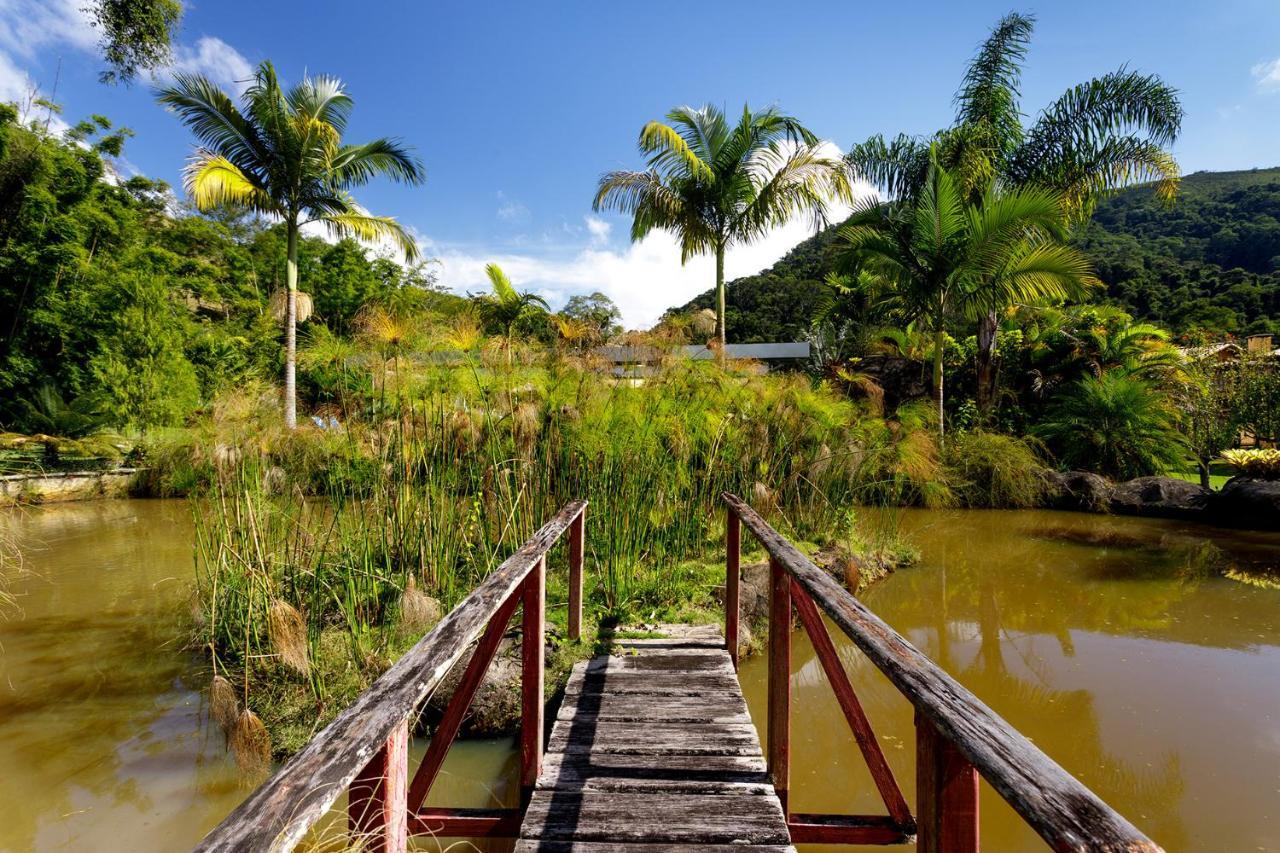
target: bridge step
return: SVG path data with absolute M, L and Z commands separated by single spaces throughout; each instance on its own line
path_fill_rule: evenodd
M 780 853 L 793 851 L 781 806 L 769 780 L 756 733 L 719 631 L 709 626 L 662 626 L 662 636 L 618 640 L 612 653 L 576 665 L 548 745 L 542 771 L 522 825 L 517 853 L 653 853 L 656 849 Z

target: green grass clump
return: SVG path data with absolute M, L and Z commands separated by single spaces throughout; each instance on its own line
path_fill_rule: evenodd
M 1035 507 L 1040 504 L 1046 490 L 1045 468 L 1032 441 L 1007 435 L 979 430 L 968 430 L 953 434 L 947 440 L 945 460 L 949 484 L 959 503 L 969 507 L 1015 508 Z

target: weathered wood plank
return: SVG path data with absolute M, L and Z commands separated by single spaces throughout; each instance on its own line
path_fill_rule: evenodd
M 562 722 L 557 724 L 547 747 L 549 752 L 579 753 L 583 754 L 612 753 L 666 755 L 761 755 L 760 746 L 754 727 L 750 724 L 709 724 L 612 722 L 601 721 L 583 725 Z
M 484 580 L 465 599 L 277 772 L 236 808 L 222 823 L 208 834 L 196 849 L 203 851 L 290 850 L 339 797 L 391 735 L 413 713 L 482 632 L 486 624 L 584 508 L 586 501 L 573 501 L 566 506 Z
M 722 499 L 768 552 L 889 680 L 983 776 L 1029 825 L 1056 851 L 1160 851 L 1159 847 L 906 640 L 788 542 L 739 497 L 724 492 Z
M 710 671 L 689 673 L 653 672 L 620 670 L 588 673 L 584 671 L 576 671 L 572 674 L 566 687 L 566 697 L 578 694 L 602 694 L 607 693 L 669 695 L 685 696 L 694 695 L 717 695 L 738 689 L 736 679 L 731 672 Z
M 656 853 L 660 850 L 675 853 L 795 853 L 795 847 L 777 845 L 771 846 L 742 844 L 724 845 L 697 844 L 693 845 L 669 844 L 658 845 L 641 843 L 574 842 L 539 840 L 522 838 L 516 844 L 514 853 Z
M 596 657 L 589 661 L 585 671 L 589 673 L 633 672 L 658 672 L 665 671 L 718 673 L 731 676 L 733 671 L 730 659 L 723 650 L 690 648 L 667 648 L 651 652 Z
M 665 626 L 671 637 L 641 641 L 620 653 L 576 665 L 551 736 L 537 790 L 531 801 L 516 849 L 596 853 L 654 853 L 659 850 L 720 851 L 766 850 L 770 853 L 792 853 L 783 811 L 767 775 L 759 743 L 729 657 L 715 627 Z
M 788 845 L 789 839 L 777 800 L 769 796 L 710 796 L 679 794 L 584 793 L 538 790 L 531 800 L 521 832 L 521 837 L 571 841 L 629 841 L 650 843 L 747 844 Z
M 567 720 L 591 718 L 602 721 L 624 722 L 629 721 L 750 723 L 751 719 L 745 702 L 740 695 L 657 696 L 642 694 L 602 694 L 576 703 L 562 702 L 557 715 L 557 720 Z
M 759 756 L 645 755 L 600 753 L 591 755 L 548 753 L 544 762 L 544 771 L 539 781 L 539 788 L 609 792 L 666 792 L 764 795 L 772 793 L 763 762 Z

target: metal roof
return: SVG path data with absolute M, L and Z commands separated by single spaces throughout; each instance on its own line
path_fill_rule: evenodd
M 784 342 L 780 343 L 730 344 L 725 347 L 725 355 L 731 359 L 784 360 L 808 359 L 810 355 L 810 345 L 806 342 Z M 617 363 L 627 363 L 657 361 L 663 354 L 663 350 L 652 346 L 615 346 L 600 346 L 594 350 L 596 355 Z M 677 348 L 676 352 L 688 358 L 698 360 L 707 360 L 715 358 L 715 350 L 699 345 L 688 345 Z

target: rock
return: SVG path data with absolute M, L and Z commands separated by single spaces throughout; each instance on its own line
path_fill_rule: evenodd
M 494 737 L 513 734 L 518 731 L 521 709 L 521 665 L 518 633 L 503 639 L 469 709 L 460 732 L 461 736 Z M 477 647 L 473 644 L 449 673 L 427 701 L 422 720 L 435 727 L 456 690 L 469 661 Z
M 1219 523 L 1230 526 L 1274 530 L 1280 530 L 1280 480 L 1270 480 L 1240 476 L 1230 479 L 1217 494 L 1213 511 L 1215 518 Z
M 1214 496 L 1212 491 L 1190 482 L 1175 478 L 1153 476 L 1139 478 L 1115 485 L 1111 495 L 1110 506 L 1112 511 L 1119 514 L 1162 517 L 1192 520 L 1203 519 L 1206 515 Z
M 1109 510 L 1114 487 L 1108 480 L 1094 473 L 1082 471 L 1071 471 L 1067 472 L 1047 471 L 1046 476 L 1048 481 L 1044 500 L 1046 507 L 1057 509 L 1100 512 Z

